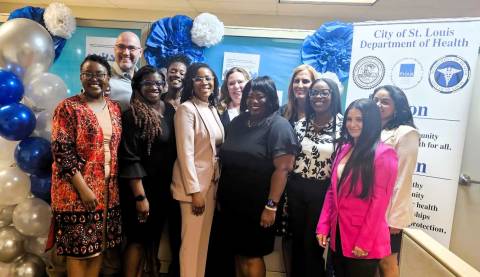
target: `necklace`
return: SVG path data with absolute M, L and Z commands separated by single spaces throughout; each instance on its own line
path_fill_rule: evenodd
M 248 119 L 247 122 L 247 127 L 250 128 L 258 126 L 258 121 L 254 121 L 250 119 Z

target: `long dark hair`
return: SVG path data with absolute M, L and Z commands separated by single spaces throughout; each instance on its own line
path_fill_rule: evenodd
M 331 114 L 334 118 L 337 114 L 341 113 L 341 99 L 339 89 L 336 83 L 330 79 L 326 78 L 320 78 L 313 81 L 311 86 L 310 88 L 311 90 L 314 86 L 314 85 L 322 81 L 326 83 L 329 88 L 331 92 L 331 96 L 330 111 Z M 313 108 L 310 103 L 310 97 L 309 92 L 306 97 L 306 105 L 305 114 L 307 119 L 311 119 L 315 116 L 315 112 Z
M 158 69 L 149 65 L 146 65 L 138 70 L 134 75 L 131 82 L 132 90 L 132 95 L 130 101 L 130 106 L 135 126 L 141 130 L 141 138 L 147 142 L 147 153 L 149 156 L 152 144 L 157 137 L 162 134 L 161 124 L 162 125 L 161 117 L 157 115 L 153 108 L 148 104 L 140 92 L 142 85 L 141 83 L 145 77 L 145 76 L 156 73 L 160 75 L 164 82 L 166 79 L 164 73 Z
M 210 66 L 204 63 L 192 63 L 188 68 L 183 81 L 183 86 L 184 88 L 182 92 L 180 102 L 182 103 L 186 101 L 191 99 L 194 95 L 193 87 L 194 80 L 200 68 L 206 68 L 212 73 L 214 80 L 214 85 L 213 92 L 208 98 L 209 105 L 215 107 L 218 99 L 219 89 L 219 82 L 217 76 L 213 70 Z
M 401 125 L 407 125 L 412 127 L 416 129 L 416 127 L 413 120 L 413 116 L 409 105 L 408 100 L 404 92 L 399 87 L 391 85 L 386 85 L 376 88 L 370 98 L 373 99 L 377 92 L 383 89 L 387 91 L 391 99 L 393 100 L 395 108 L 394 113 L 392 119 L 385 124 L 384 129 L 390 130 L 398 127 Z
M 249 94 L 253 91 L 259 91 L 265 94 L 267 99 L 266 104 L 266 108 L 265 117 L 267 117 L 279 109 L 279 102 L 276 87 L 274 81 L 268 76 L 260 76 L 247 82 L 242 92 L 242 97 L 240 106 L 240 110 L 243 114 L 247 109 L 247 99 Z
M 373 188 L 374 172 L 373 168 L 376 148 L 380 139 L 381 129 L 381 125 L 380 112 L 378 107 L 372 100 L 364 98 L 353 101 L 348 107 L 345 112 L 345 117 L 342 125 L 341 134 L 342 141 L 340 145 L 347 144 L 352 145 L 353 149 L 352 153 L 343 170 L 339 183 L 338 188 L 343 185 L 347 176 L 351 174 L 351 181 L 349 193 L 352 193 L 355 189 L 356 184 L 359 178 L 361 178 L 362 188 L 358 197 L 362 199 L 368 198 L 371 194 Z M 362 115 L 362 121 L 363 125 L 361 133 L 356 144 L 353 138 L 348 132 L 346 125 L 348 121 L 348 114 L 351 109 L 356 109 L 360 111 Z

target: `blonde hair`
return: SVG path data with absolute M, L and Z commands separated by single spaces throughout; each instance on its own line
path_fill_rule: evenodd
M 222 113 L 226 110 L 228 109 L 228 105 L 232 102 L 232 100 L 228 91 L 228 79 L 230 75 L 236 72 L 238 72 L 245 76 L 245 80 L 246 82 L 250 80 L 250 76 L 248 72 L 244 69 L 240 67 L 232 67 L 226 72 L 225 77 L 220 90 L 220 99 L 219 104 L 217 108 L 220 113 Z
M 306 64 L 304 64 L 297 66 L 293 71 L 293 72 L 288 89 L 288 102 L 285 110 L 283 114 L 283 115 L 286 119 L 290 121 L 294 121 L 298 120 L 297 116 L 298 116 L 297 112 L 296 99 L 293 90 L 293 82 L 297 74 L 305 70 L 309 72 L 312 83 L 318 78 L 318 74 L 316 70 L 311 66 Z

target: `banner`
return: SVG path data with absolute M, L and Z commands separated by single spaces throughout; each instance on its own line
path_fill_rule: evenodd
M 347 99 L 347 105 L 355 99 L 368 97 L 376 87 L 388 84 L 395 85 L 403 89 L 408 98 L 416 125 L 421 135 L 421 139 L 416 169 L 414 174 L 412 195 L 415 219 L 411 227 L 422 229 L 438 241 L 448 247 L 450 239 L 467 122 L 476 63 L 478 57 L 480 42 L 480 18 L 471 19 L 457 19 L 427 20 L 354 23 L 354 31 Z
M 85 47 L 87 55 L 94 54 L 100 55 L 106 59 L 110 62 L 114 62 L 115 59 L 114 54 L 114 46 L 116 42 L 116 37 L 99 37 L 87 36 L 86 39 L 86 43 Z

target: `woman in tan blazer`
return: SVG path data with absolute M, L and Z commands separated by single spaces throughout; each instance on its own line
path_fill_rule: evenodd
M 180 251 L 180 271 L 182 277 L 204 277 L 205 268 L 209 237 L 215 204 L 214 196 L 217 188 L 216 184 L 219 177 L 219 169 L 217 159 L 217 150 L 224 141 L 224 131 L 215 106 L 218 93 L 218 79 L 214 72 L 207 64 L 199 63 L 194 63 L 187 70 L 184 81 L 184 88 L 181 98 L 181 103 L 176 112 L 174 121 L 176 136 L 177 152 L 177 159 L 174 165 L 172 185 L 171 186 L 173 197 L 180 202 L 182 221 L 182 241 Z
M 413 118 L 407 98 L 405 94 L 400 88 L 390 85 L 386 85 L 375 89 L 372 98 L 380 108 L 382 128 L 381 138 L 383 142 L 395 148 L 398 156 L 398 174 L 390 203 L 387 209 L 387 219 L 390 229 L 391 239 L 391 255 L 382 259 L 379 264 L 380 276 L 393 277 L 399 276 L 398 259 L 398 254 L 400 250 L 402 234 L 402 229 L 409 226 L 413 220 L 412 189 L 412 179 L 416 164 L 419 144 L 419 134 L 413 121 Z

